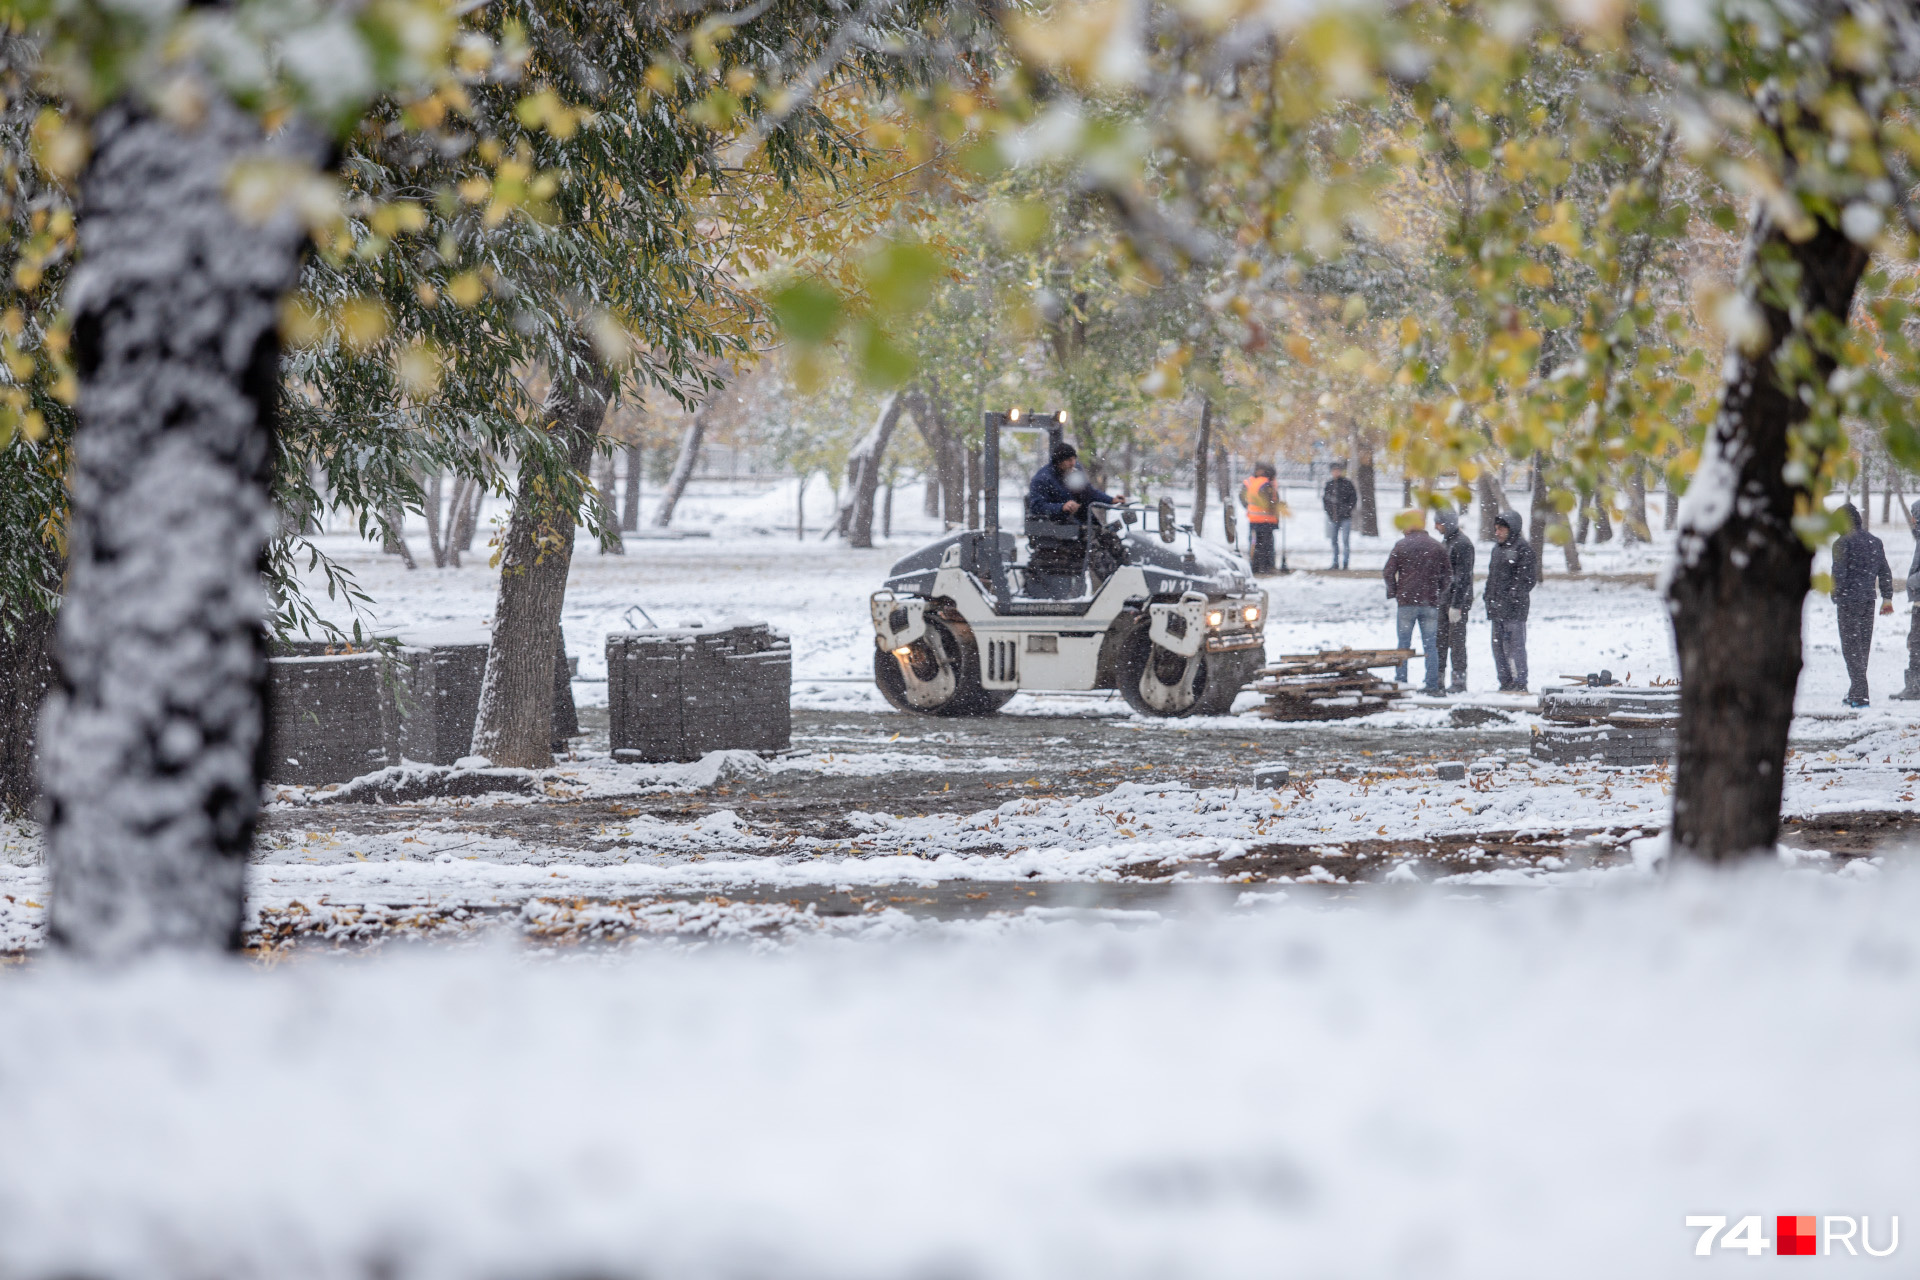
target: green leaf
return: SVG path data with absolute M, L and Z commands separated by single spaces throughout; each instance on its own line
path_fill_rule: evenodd
M 865 319 L 858 326 L 854 342 L 856 363 L 861 380 L 868 385 L 878 389 L 891 389 L 904 384 L 916 371 L 916 363 L 910 354 L 895 344 L 883 329 L 871 319 Z
M 843 302 L 838 293 L 825 283 L 808 276 L 793 281 L 776 291 L 769 300 L 776 323 L 789 338 L 805 344 L 821 344 L 830 340 L 840 325 L 843 313 Z
M 944 273 L 943 264 L 938 254 L 925 244 L 890 242 L 868 256 L 864 266 L 864 276 L 868 294 L 877 310 L 888 315 L 903 315 L 922 310 L 930 300 L 934 284 Z

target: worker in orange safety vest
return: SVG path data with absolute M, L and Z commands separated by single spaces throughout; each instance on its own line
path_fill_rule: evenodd
M 1275 483 L 1275 468 L 1270 464 L 1262 463 L 1255 466 L 1254 474 L 1244 481 L 1238 500 L 1246 510 L 1246 517 L 1249 528 L 1249 554 L 1252 571 L 1257 575 L 1275 573 L 1274 539 L 1280 516 L 1281 504 Z

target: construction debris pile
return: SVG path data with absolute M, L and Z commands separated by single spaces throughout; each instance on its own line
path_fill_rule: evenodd
M 1378 713 L 1406 692 L 1390 680 L 1374 676 L 1373 670 L 1395 667 L 1416 656 L 1412 650 L 1368 650 L 1338 649 L 1307 655 L 1287 655 L 1260 670 L 1253 688 L 1266 698 L 1266 705 L 1253 713 L 1264 718 L 1291 721 L 1344 719 Z
M 1663 763 L 1673 756 L 1679 720 L 1679 692 L 1678 688 L 1648 689 L 1583 685 L 1543 689 L 1540 714 L 1550 723 L 1532 738 L 1531 755 L 1555 763 L 1585 762 L 1621 766 L 1646 766 Z

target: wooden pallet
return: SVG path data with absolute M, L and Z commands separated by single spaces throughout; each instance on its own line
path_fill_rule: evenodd
M 1374 668 L 1397 666 L 1417 656 L 1412 650 L 1340 650 L 1284 656 L 1259 671 L 1253 688 L 1264 696 L 1267 704 L 1254 713 L 1262 718 L 1291 721 L 1344 719 L 1373 714 L 1385 709 L 1405 692 L 1395 684 L 1371 674 Z

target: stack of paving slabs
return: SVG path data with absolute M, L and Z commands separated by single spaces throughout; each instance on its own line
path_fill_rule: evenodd
M 389 659 L 372 650 L 325 652 L 325 646 L 300 641 L 282 648 L 294 652 L 269 659 L 267 780 L 276 783 L 309 786 L 346 781 L 397 762 L 397 737 L 400 720 L 388 675 Z
M 442 628 L 404 635 L 396 659 L 402 687 L 403 712 L 398 743 L 399 756 L 411 761 L 448 766 L 469 755 L 491 638 L 485 628 L 475 626 Z
M 1643 767 L 1664 763 L 1674 754 L 1680 711 L 1678 689 L 1629 689 L 1618 686 L 1568 686 L 1542 690 L 1541 713 L 1549 724 L 1532 738 L 1531 754 L 1538 759 L 1559 763 L 1583 762 L 1617 766 Z
M 696 760 L 708 751 L 731 749 L 771 752 L 785 750 L 791 741 L 791 650 L 787 638 L 764 623 L 732 622 L 718 626 L 612 633 L 607 638 L 610 748 L 618 759 L 658 762 Z
M 1412 650 L 1363 650 L 1339 649 L 1308 655 L 1288 655 L 1261 669 L 1253 687 L 1266 698 L 1266 705 L 1253 713 L 1264 718 L 1293 721 L 1343 719 L 1373 714 L 1383 710 L 1406 692 L 1393 682 L 1373 675 L 1375 669 L 1395 667 L 1415 656 Z
M 469 627 L 426 631 L 360 647 L 309 640 L 278 642 L 269 661 L 269 782 L 313 787 L 343 782 L 404 761 L 448 766 L 469 754 L 489 645 L 485 628 Z

